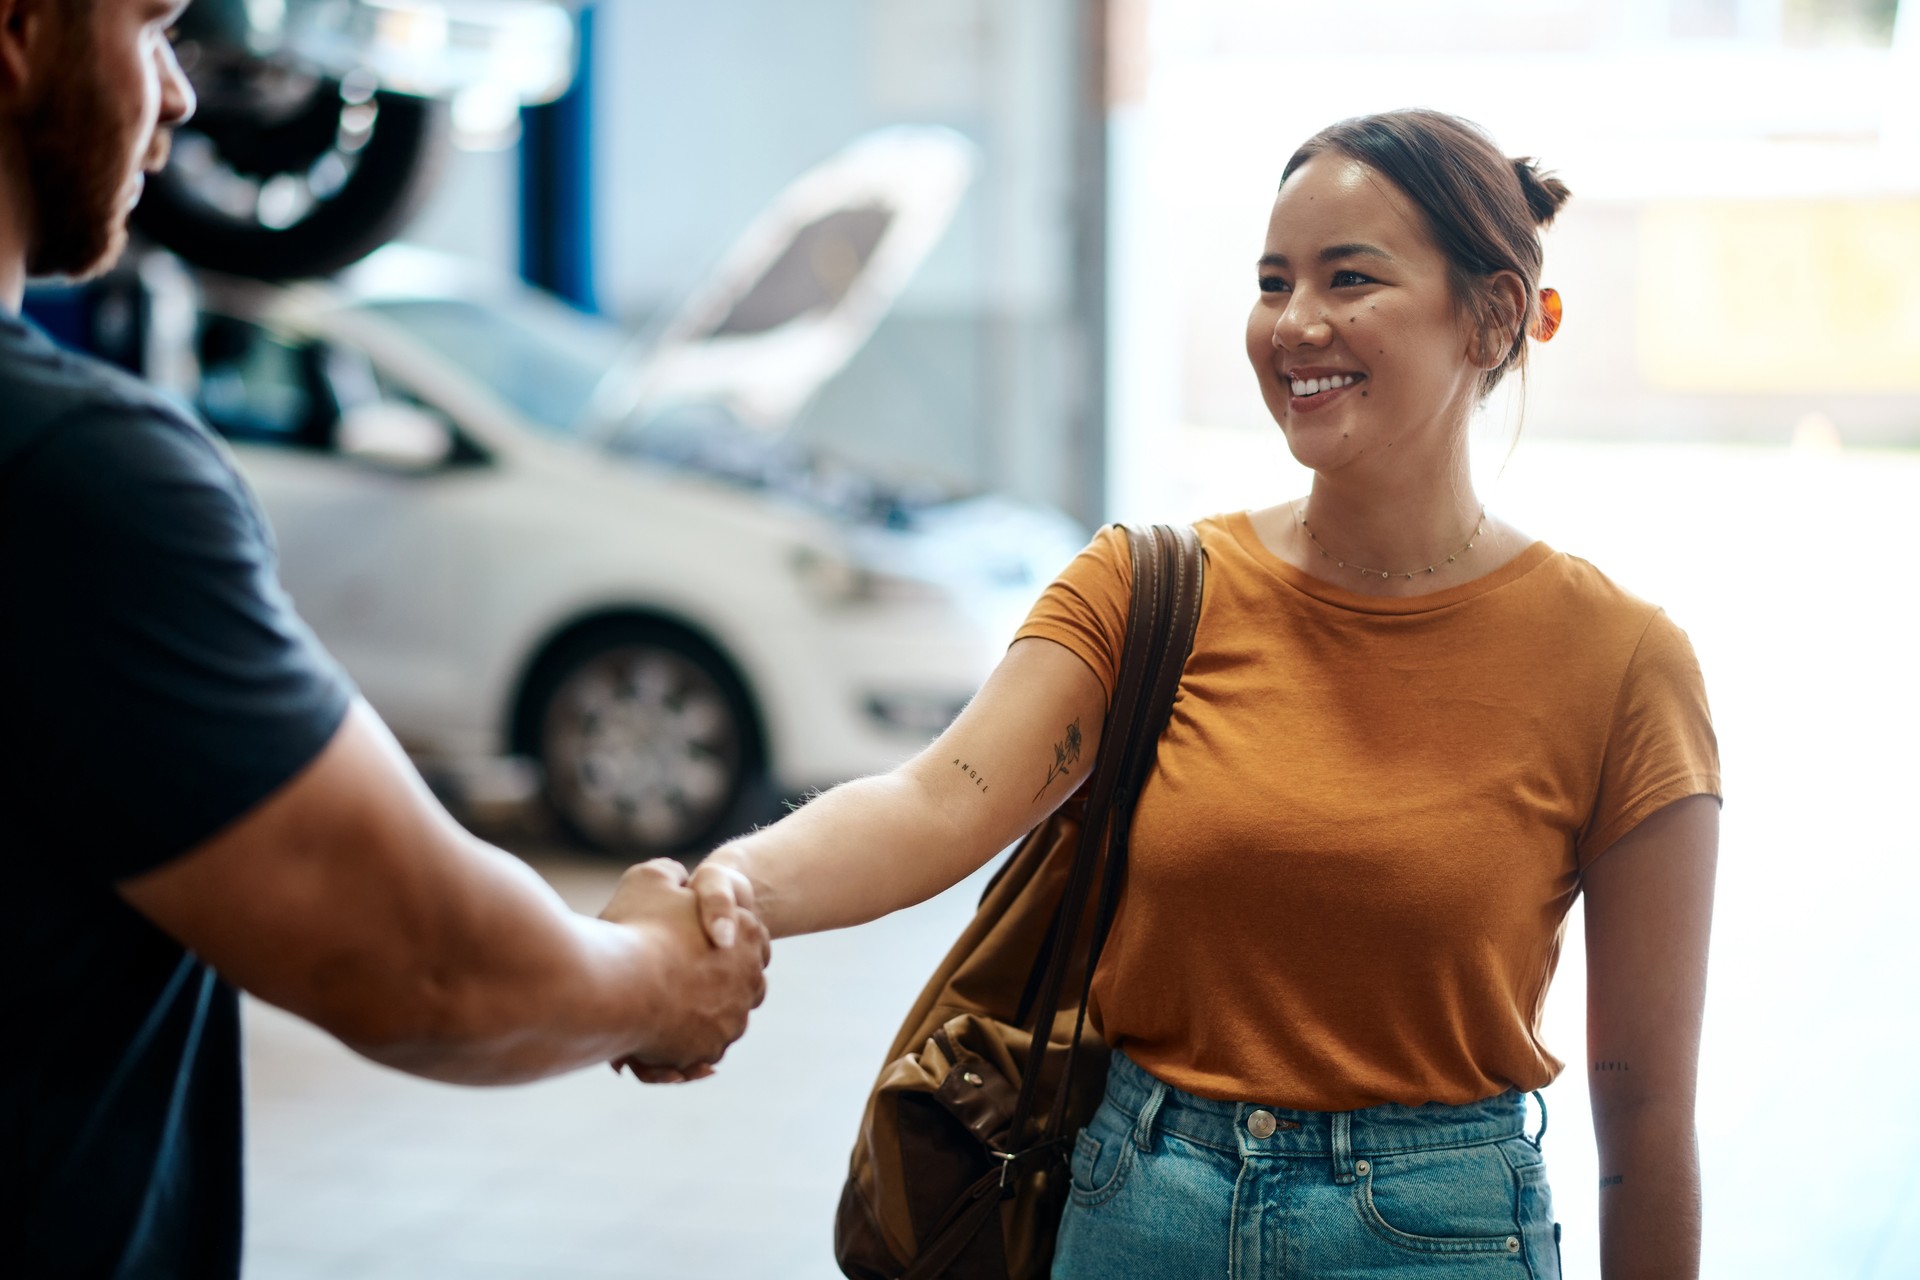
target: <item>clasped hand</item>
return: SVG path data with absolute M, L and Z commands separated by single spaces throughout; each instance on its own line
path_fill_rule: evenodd
M 636 929 L 652 938 L 656 983 L 662 995 L 645 1043 L 611 1064 L 616 1073 L 624 1067 L 643 1083 L 676 1083 L 709 1077 L 727 1048 L 745 1032 L 750 1011 L 761 1003 L 765 990 L 764 970 L 771 956 L 769 934 L 754 911 L 751 885 L 740 873 L 704 866 L 692 878 L 679 862 L 662 858 L 628 868 L 600 918 Z

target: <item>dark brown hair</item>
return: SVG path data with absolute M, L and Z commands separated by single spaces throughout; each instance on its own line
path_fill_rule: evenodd
M 1571 195 L 1566 185 L 1538 167 L 1532 158 L 1506 158 L 1482 129 L 1466 120 L 1433 110 L 1409 109 L 1353 118 L 1322 129 L 1296 151 L 1283 169 L 1281 185 L 1306 161 L 1329 150 L 1359 161 L 1390 180 L 1423 211 L 1431 237 L 1447 259 L 1454 300 L 1483 332 L 1498 329 L 1498 339 L 1509 343 L 1504 359 L 1483 375 L 1481 395 L 1491 392 L 1510 367 L 1525 369 L 1528 330 L 1537 314 L 1542 252 L 1539 234 Z M 1500 316 L 1486 282 L 1500 270 L 1518 274 L 1525 289 L 1525 312 L 1520 317 Z

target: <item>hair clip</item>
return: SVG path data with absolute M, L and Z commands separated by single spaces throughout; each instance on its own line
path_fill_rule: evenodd
M 1549 287 L 1539 289 L 1539 310 L 1530 327 L 1529 334 L 1535 341 L 1548 342 L 1557 332 L 1563 316 L 1563 306 L 1560 296 L 1555 289 Z

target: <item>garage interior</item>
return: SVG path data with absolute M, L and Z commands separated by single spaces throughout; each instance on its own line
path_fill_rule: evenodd
M 734 246 L 801 176 L 881 129 L 931 129 L 964 145 L 967 174 L 946 220 L 831 373 L 768 418 L 780 448 L 821 461 L 821 477 L 909 511 L 990 494 L 1034 557 L 1114 519 L 1180 520 L 1274 502 L 1305 487 L 1243 364 L 1249 275 L 1280 164 L 1304 135 L 1340 116 L 1420 103 L 1478 119 L 1514 154 L 1539 154 L 1568 178 L 1576 198 L 1547 240 L 1548 278 L 1570 301 L 1566 336 L 1486 412 L 1475 464 L 1490 506 L 1552 546 L 1590 559 L 1685 626 L 1705 669 L 1728 780 L 1699 1106 L 1707 1223 L 1703 1277 L 1897 1280 L 1920 1270 L 1920 933 L 1909 924 L 1920 856 L 1910 797 L 1920 696 L 1911 658 L 1920 609 L 1909 581 L 1920 521 L 1920 3 L 1798 0 L 1372 0 L 1331 13 L 1251 0 L 596 0 L 573 12 L 579 63 L 563 97 L 537 105 L 455 102 L 442 168 L 399 242 L 537 287 L 634 343 L 673 343 Z M 587 1277 L 834 1277 L 831 1226 L 859 1111 L 897 1021 L 978 900 L 986 871 L 929 902 L 864 928 L 779 943 L 767 1003 L 711 1081 L 646 1089 L 604 1070 L 507 1090 L 457 1090 L 375 1067 L 291 1015 L 248 1001 L 247 1276 L 269 1280 Z M 523 759 L 433 768 L 441 742 L 421 762 L 476 831 L 526 859 L 578 908 L 597 911 L 625 864 L 545 809 Z M 1585 1088 L 1582 932 L 1575 910 L 1546 1015 L 1547 1039 L 1571 1065 L 1545 1096 L 1553 1118 L 1547 1147 L 1568 1280 L 1597 1278 L 1595 1163 Z M 206 286 L 158 253 L 84 301 L 49 293 L 35 303 L 50 329 L 120 337 L 150 376 L 193 397 L 209 357 L 179 358 L 179 311 Z M 939 728 L 969 690 L 924 690 L 907 677 L 868 696 L 847 734 L 907 752 Z M 1787 1174 L 1780 1148 L 1844 1099 L 1839 1177 Z M 728 790 L 722 824 L 765 822 L 841 771 Z M 1051 574 L 1022 564 L 978 614 L 1011 625 Z M 761 760 L 781 734 L 768 713 L 739 750 Z M 985 524 L 970 546 L 1010 564 Z M 1286 928 L 1286 903 L 1249 903 Z

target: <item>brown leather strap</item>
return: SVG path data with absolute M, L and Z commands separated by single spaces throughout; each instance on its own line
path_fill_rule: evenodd
M 1113 858 L 1117 849 L 1124 858 L 1124 834 L 1130 824 L 1133 801 L 1151 766 L 1190 647 L 1199 605 L 1203 561 L 1195 532 L 1156 525 L 1149 529 L 1127 527 L 1134 572 L 1126 643 L 1107 717 L 1072 871 L 1054 924 L 1055 945 L 1030 1023 L 1033 1037 L 1008 1139 L 1010 1152 L 1024 1153 L 1032 1142 L 1031 1117 L 1052 1020 L 1060 1005 L 1075 932 L 1085 913 L 1095 876 L 1103 870 L 1101 910 L 1087 944 L 1088 959 L 1066 1070 L 1051 1109 L 1050 1141 L 1059 1143 L 1070 1073 L 1083 1030 L 1093 968 L 1104 945 L 1125 864 Z
M 1151 553 L 1160 556 L 1158 575 L 1165 591 L 1155 636 L 1155 669 L 1139 722 L 1133 726 L 1121 775 L 1121 790 L 1115 798 L 1099 901 L 1090 939 L 1074 1033 L 1069 1045 L 1068 1057 L 1050 1114 L 1048 1133 L 1061 1140 L 1069 1094 L 1064 1082 L 1070 1080 L 1083 1034 L 1093 978 L 1114 918 L 1125 879 L 1133 809 L 1154 761 L 1193 642 L 1201 605 L 1204 563 L 1196 530 L 1183 526 L 1154 526 L 1155 540 L 1150 548 L 1136 542 L 1136 557 Z
M 1152 535 L 1129 528 L 1133 560 L 1133 585 L 1125 646 L 1103 729 L 1072 867 L 1050 931 L 1054 940 L 1029 1022 L 1034 1033 L 1008 1135 L 1009 1151 L 1020 1152 L 1028 1145 L 1030 1121 L 1047 1044 L 1047 1033 L 1060 1002 L 1077 926 L 1082 919 L 1102 857 L 1107 821 L 1126 761 L 1126 746 L 1139 712 L 1143 690 L 1149 682 L 1154 626 L 1162 600 L 1159 556 L 1143 550 L 1143 541 Z
M 1029 1133 L 1051 1023 L 1058 1010 L 1079 921 L 1084 920 L 1096 875 L 1101 889 L 1067 1062 L 1053 1100 L 1047 1149 L 1059 1145 L 1072 1067 L 1083 1033 L 1092 976 L 1112 921 L 1124 873 L 1126 838 L 1135 799 L 1150 770 L 1191 645 L 1200 608 L 1203 560 L 1197 534 L 1188 526 L 1127 527 L 1134 574 L 1125 646 L 1105 722 L 1071 872 L 1037 967 L 1044 970 L 1028 1021 L 1033 1033 L 1020 1091 L 1009 1125 L 1007 1164 L 977 1180 L 928 1237 L 901 1280 L 932 1280 L 961 1253 L 1019 1179 L 1022 1165 L 1045 1155 Z
M 984 1227 L 993 1214 L 1000 1210 L 1002 1173 L 996 1168 L 973 1183 L 932 1232 L 912 1263 L 901 1275 L 900 1280 L 936 1280 Z

